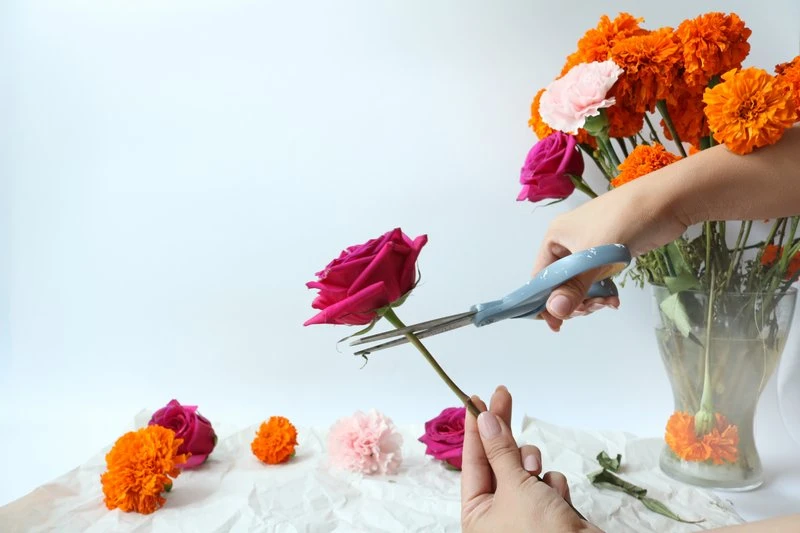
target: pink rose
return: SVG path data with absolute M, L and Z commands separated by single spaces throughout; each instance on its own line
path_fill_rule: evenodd
M 345 250 L 322 271 L 317 273 L 318 280 L 307 283 L 308 288 L 320 290 L 312 304 L 314 308 L 322 311 L 307 321 L 303 325 L 322 324 L 336 324 L 359 325 L 367 324 L 377 317 L 376 311 L 400 299 L 413 288 L 416 277 L 416 261 L 421 250 L 428 240 L 425 234 L 411 241 L 398 227 L 377 239 L 373 239 L 364 244 L 350 247 Z
M 575 66 L 562 77 L 552 82 L 545 90 L 540 99 L 539 112 L 544 122 L 554 129 L 566 133 L 577 134 L 579 128 L 583 128 L 587 118 L 599 115 L 600 109 L 609 107 L 615 104 L 615 98 L 606 98 L 607 94 L 624 70 L 609 59 L 603 62 L 582 63 Z
M 184 439 L 178 450 L 179 455 L 187 452 L 191 454 L 187 462 L 178 466 L 182 468 L 193 468 L 205 462 L 208 456 L 213 450 L 217 441 L 217 437 L 209 421 L 197 412 L 197 406 L 183 406 L 177 400 L 173 399 L 164 407 L 154 413 L 148 425 L 158 425 L 173 430 L 177 439 Z
M 466 407 L 452 407 L 444 410 L 435 418 L 425 423 L 425 434 L 418 439 L 427 446 L 426 453 L 439 460 L 445 461 L 453 467 L 460 470 L 462 465 L 462 453 L 464 438 L 464 427 L 466 411 Z
M 518 201 L 527 200 L 535 202 L 545 199 L 565 199 L 575 190 L 575 186 L 568 174 L 580 177 L 584 170 L 584 162 L 581 154 L 576 147 L 577 142 L 575 137 L 562 132 L 556 131 L 535 144 L 528 153 L 520 174 L 520 182 L 523 186 L 517 198 Z

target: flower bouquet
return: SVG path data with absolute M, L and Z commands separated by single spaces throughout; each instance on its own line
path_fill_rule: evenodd
M 750 31 L 737 15 L 713 12 L 680 23 L 677 28 L 644 29 L 641 19 L 623 12 L 612 20 L 606 15 L 578 41 L 577 50 L 569 56 L 559 77 L 533 97 L 529 124 L 540 140 L 530 151 L 520 174 L 522 189 L 517 200 L 563 200 L 577 190 L 592 197 L 720 143 L 741 156 L 778 141 L 797 120 L 800 107 L 800 57 L 776 67 L 774 75 L 755 67 L 741 68 L 750 50 Z M 765 222 L 708 222 L 667 245 L 638 257 L 628 274 L 638 285 L 652 284 L 658 316 L 656 336 L 674 394 L 675 411 L 667 422 L 661 468 L 677 479 L 707 486 L 742 489 L 761 484 L 761 467 L 753 437 L 753 417 L 759 395 L 777 363 L 788 335 L 795 299 L 793 284 L 800 275 L 800 216 Z M 605 183 L 601 190 L 583 177 L 585 157 L 599 169 Z M 671 141 L 671 152 L 664 140 Z

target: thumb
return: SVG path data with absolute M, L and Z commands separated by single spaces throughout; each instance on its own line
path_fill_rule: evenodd
M 547 310 L 555 317 L 561 319 L 567 319 L 586 298 L 588 292 L 592 284 L 595 280 L 596 272 L 588 272 L 575 277 L 565 283 L 554 290 L 550 296 L 547 303 Z
M 521 464 L 519 448 L 516 443 L 510 430 L 504 421 L 490 411 L 484 411 L 478 417 L 477 422 L 480 435 L 487 458 L 497 481 L 498 487 L 505 485 L 518 486 L 530 477 L 530 473 L 524 470 Z

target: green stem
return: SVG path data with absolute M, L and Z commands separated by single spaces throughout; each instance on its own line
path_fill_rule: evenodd
M 650 130 L 651 134 L 651 140 L 658 143 L 663 145 L 654 126 L 651 121 L 647 113 L 644 113 L 644 118 Z M 642 139 L 644 142 L 644 138 L 642 135 Z
M 459 399 L 476 418 L 482 412 L 475 406 L 470 397 L 463 392 L 447 374 L 441 366 L 437 362 L 433 356 L 421 342 L 414 333 L 409 332 L 404 335 L 414 347 L 415 346 L 418 350 L 433 368 L 439 376 L 455 394 Z M 383 316 L 397 329 L 406 328 L 405 324 L 401 321 L 392 308 L 390 306 Z
M 657 109 L 662 116 L 667 127 L 682 157 L 687 157 L 687 154 L 685 150 L 675 127 L 668 112 L 667 106 L 665 100 L 659 100 L 656 104 Z
M 641 133 L 640 131 L 638 134 L 638 136 L 641 140 L 641 144 L 646 145 L 644 146 L 649 146 L 650 144 L 644 137 Z
M 626 146 L 624 142 L 624 139 L 620 138 L 616 138 L 616 140 L 625 158 L 627 158 L 629 154 Z
M 713 316 L 715 291 L 714 286 L 715 274 L 712 267 L 710 274 L 710 280 L 706 329 L 704 369 L 704 379 L 703 388 L 700 405 L 700 411 L 704 411 L 713 415 L 713 395 L 711 383 L 711 371 L 710 358 L 712 334 Z
M 579 146 L 582 151 L 584 151 L 600 170 L 603 175 L 607 180 L 611 181 L 611 176 L 608 171 L 604 166 L 594 155 L 594 150 L 589 145 L 581 144 Z
M 632 136 L 628 138 L 634 150 L 636 148 L 638 144 L 637 141 L 636 136 Z
M 598 143 L 603 149 L 609 159 L 614 166 L 614 175 L 618 174 L 618 168 L 620 164 L 620 161 L 613 147 L 607 134 L 603 133 L 596 137 Z
M 579 176 L 568 174 L 570 179 L 576 188 L 588 196 L 593 199 L 598 197 L 598 194 L 594 192 L 588 184 Z

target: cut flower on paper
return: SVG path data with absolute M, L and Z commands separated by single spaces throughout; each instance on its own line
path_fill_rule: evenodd
M 177 478 L 180 473 L 179 467 L 187 461 L 187 455 L 177 453 L 183 440 L 175 438 L 175 434 L 172 430 L 157 425 L 153 425 L 126 434 L 119 438 L 106 456 L 107 470 L 100 476 L 107 509 L 113 510 L 117 508 L 125 512 L 133 512 L 149 514 L 157 510 L 166 502 L 162 494 L 171 490 L 172 484 L 171 478 Z
M 297 430 L 287 418 L 279 416 L 272 416 L 269 420 L 261 424 L 254 439 L 251 443 L 251 449 L 253 453 L 261 462 L 272 465 L 284 463 L 294 456 L 297 443 Z
M 396 474 L 402 462 L 402 438 L 391 419 L 376 410 L 372 410 L 366 413 L 358 412 L 351 416 L 340 419 L 331 427 L 328 438 L 328 450 L 332 467 L 369 475 L 378 474 Z

